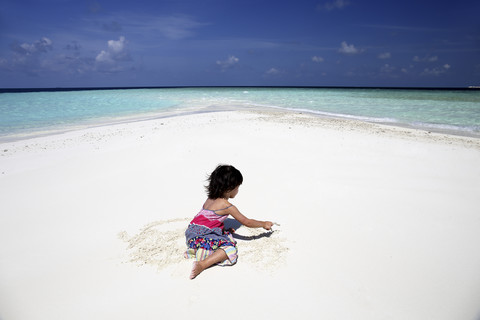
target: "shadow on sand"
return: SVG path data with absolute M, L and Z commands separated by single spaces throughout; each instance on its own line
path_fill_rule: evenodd
M 241 240 L 248 241 L 259 239 L 266 237 L 270 237 L 273 233 L 273 231 L 266 231 L 260 234 L 249 236 L 240 235 L 236 233 L 236 232 L 232 234 L 233 238 Z M 243 225 L 236 220 L 235 219 L 227 218 L 224 223 L 225 229 L 226 230 L 231 229 L 235 229 L 233 230 L 238 231 Z

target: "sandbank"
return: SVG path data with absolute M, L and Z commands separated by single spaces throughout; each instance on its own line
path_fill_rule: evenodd
M 294 112 L 244 110 L 193 114 L 105 126 L 0 144 L 0 319 L 16 320 L 91 319 L 177 319 L 224 317 L 235 319 L 267 318 L 338 319 L 480 319 L 480 304 L 480 139 L 339 119 L 327 119 Z M 206 175 L 220 163 L 232 164 L 243 172 L 244 182 L 234 203 L 247 217 L 279 222 L 272 234 L 242 227 L 238 231 L 239 261 L 234 267 L 211 267 L 193 281 L 188 279 L 192 262 L 183 258 L 183 230 L 203 204 Z

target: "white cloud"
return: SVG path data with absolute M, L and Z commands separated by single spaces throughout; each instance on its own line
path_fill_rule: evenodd
M 27 43 L 20 44 L 13 44 L 12 46 L 12 50 L 19 54 L 32 55 L 30 54 L 44 53 L 52 49 L 52 45 L 53 43 L 50 39 L 46 37 L 43 37 L 39 40 L 38 40 L 31 44 Z
M 272 68 L 266 71 L 266 74 L 269 75 L 276 75 L 280 73 L 280 70 L 277 69 L 272 67 Z
M 350 2 L 345 0 L 335 0 L 331 2 L 328 2 L 317 5 L 317 10 L 324 10 L 331 11 L 337 9 L 342 9 L 350 4 Z
M 394 71 L 395 69 L 396 68 L 388 64 L 384 64 L 386 65 L 382 66 L 381 71 L 383 73 L 390 73 Z
M 96 56 L 95 60 L 98 71 L 103 72 L 116 72 L 124 70 L 120 62 L 130 61 L 132 60 L 131 56 L 130 56 L 126 47 L 128 42 L 126 41 L 125 37 L 121 36 L 118 40 L 110 40 L 107 42 L 108 50 L 103 50 Z
M 107 42 L 108 48 L 107 50 L 103 50 L 97 55 L 96 60 L 98 62 L 108 62 L 121 61 L 125 61 L 132 60 L 126 49 L 127 42 L 124 36 L 120 36 L 119 40 L 110 40 Z
M 60 49 L 65 51 L 57 51 L 52 54 L 54 42 L 49 38 L 45 37 L 31 43 L 25 43 L 19 42 L 11 45 L 12 57 L 0 59 L 0 69 L 12 72 L 24 73 L 28 75 L 37 76 L 41 74 L 54 73 L 61 73 L 69 75 L 94 71 L 109 73 L 123 71 L 132 67 L 128 62 L 133 61 L 128 50 L 128 42 L 124 36 L 104 42 L 105 47 L 88 56 L 81 56 L 79 43 L 72 41 L 68 44 Z
M 416 62 L 433 62 L 438 61 L 438 56 L 428 56 L 428 55 L 422 58 L 421 58 L 418 56 L 414 56 L 413 61 Z
M 222 71 L 226 71 L 224 70 L 231 68 L 239 62 L 239 59 L 236 57 L 232 55 L 233 56 L 229 56 L 226 60 L 220 61 L 219 59 L 216 63 L 222 68 Z
M 111 54 L 109 52 L 102 50 L 97 56 L 95 60 L 98 62 L 102 63 L 104 62 L 109 63 L 113 63 L 114 61 L 112 58 Z
M 427 75 L 438 76 L 447 72 L 451 67 L 449 64 L 446 64 L 440 67 L 429 68 L 425 68 L 423 72 L 422 71 L 422 75 Z
M 319 63 L 319 62 L 323 62 L 324 60 L 325 59 L 319 56 L 313 56 L 312 59 L 312 61 Z
M 338 51 L 338 52 L 346 54 L 357 54 L 361 52 L 361 50 L 356 48 L 353 44 L 349 45 L 344 41 L 341 43 L 341 47 Z
M 386 52 L 384 53 L 380 53 L 378 56 L 379 59 L 387 59 L 391 58 L 391 54 L 390 52 Z
M 126 42 L 125 41 L 125 37 L 121 36 L 118 41 L 113 40 L 109 40 L 108 43 L 108 47 L 111 51 L 115 53 L 119 53 L 123 51 L 125 47 Z
M 13 43 L 10 47 L 13 53 L 11 57 L 7 58 L 2 58 L 0 62 L 0 67 L 5 70 L 23 73 L 34 76 L 45 70 L 45 65 L 44 59 L 53 48 L 53 41 L 46 37 L 43 37 L 39 40 L 35 41 L 32 43 Z

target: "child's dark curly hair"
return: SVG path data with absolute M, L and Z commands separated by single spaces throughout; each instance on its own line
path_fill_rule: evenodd
M 243 183 L 243 177 L 239 170 L 234 167 L 230 165 L 219 165 L 210 175 L 207 180 L 210 183 L 206 187 L 207 194 L 209 199 L 215 199 L 224 197 L 226 193 L 233 190 L 237 187 Z

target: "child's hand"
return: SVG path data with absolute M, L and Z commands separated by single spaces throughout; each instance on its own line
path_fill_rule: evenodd
M 273 225 L 273 223 L 269 221 L 265 221 L 263 224 L 263 228 L 267 230 L 270 230 Z

